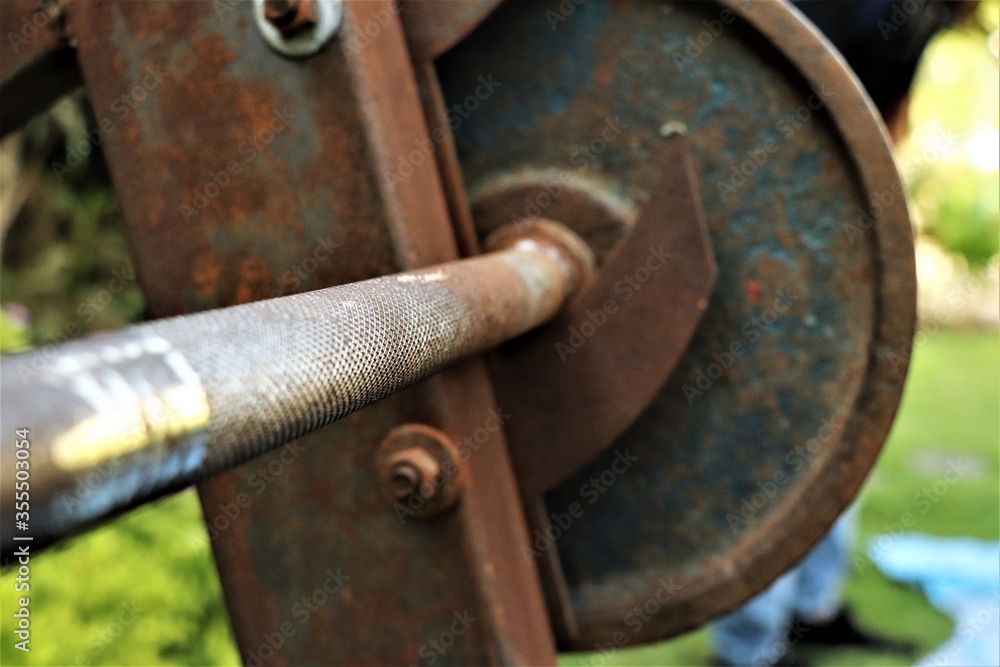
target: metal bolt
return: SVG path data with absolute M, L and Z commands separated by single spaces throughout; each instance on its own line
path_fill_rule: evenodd
M 315 4 L 315 0 L 264 0 L 264 16 L 274 26 L 279 29 L 281 33 L 287 37 L 307 28 L 313 28 L 318 22 Z
M 376 469 L 383 494 L 391 505 L 404 507 L 408 513 L 421 518 L 431 517 L 453 506 L 461 495 L 467 473 L 454 445 L 443 432 L 422 424 L 406 424 L 395 429 L 386 436 L 376 454 Z
M 417 448 L 401 450 L 391 458 L 391 472 L 390 483 L 395 497 L 400 501 L 408 499 L 412 494 L 419 494 L 424 500 L 430 500 L 435 494 L 440 483 L 440 465 L 426 450 Z
M 688 131 L 687 125 L 680 121 L 670 121 L 665 123 L 659 128 L 659 132 L 662 137 L 667 138 L 686 135 Z
M 410 494 L 414 492 L 420 487 L 421 481 L 419 471 L 414 467 L 407 463 L 399 463 L 393 468 L 390 482 L 393 492 L 397 500 L 405 500 Z
M 262 37 L 273 50 L 287 57 L 302 58 L 318 53 L 339 31 L 343 22 L 344 0 L 254 0 L 254 18 Z

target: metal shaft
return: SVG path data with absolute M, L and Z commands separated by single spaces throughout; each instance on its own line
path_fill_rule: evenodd
M 5 561 L 22 538 L 30 536 L 36 549 L 62 536 L 238 464 L 370 404 L 465 356 L 487 350 L 552 318 L 587 273 L 591 259 L 581 241 L 552 223 L 535 223 L 526 236 L 500 235 L 504 249 L 479 257 L 327 289 L 139 325 L 115 333 L 8 357 L 0 361 L 0 394 L 2 398 L 2 550 Z M 30 507 L 24 530 L 14 517 L 24 507 Z

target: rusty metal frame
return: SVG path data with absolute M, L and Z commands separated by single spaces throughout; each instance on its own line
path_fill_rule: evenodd
M 397 181 L 388 178 L 401 158 L 430 142 L 400 20 L 391 1 L 346 3 L 342 37 L 312 59 L 300 62 L 277 58 L 260 43 L 241 3 L 223 4 L 220 17 L 210 3 L 94 3 L 70 21 L 79 57 L 97 115 L 107 114 L 120 92 L 134 87 L 148 64 L 183 75 L 151 92 L 161 113 L 127 118 L 123 130 L 108 137 L 106 147 L 151 312 L 160 316 L 260 298 L 282 289 L 282 270 L 309 253 L 315 238 L 330 233 L 337 245 L 328 261 L 295 288 L 308 289 L 442 262 L 459 257 L 436 169 L 417 169 Z M 308 452 L 290 461 L 288 448 L 218 477 L 199 488 L 210 527 L 220 507 L 236 498 L 254 498 L 260 470 L 288 470 L 268 483 L 268 500 L 250 504 L 212 543 L 243 660 L 272 660 L 263 638 L 289 624 L 292 606 L 323 583 L 327 570 L 340 568 L 350 579 L 281 649 L 281 660 L 295 663 L 418 662 L 429 643 L 452 631 L 456 616 L 476 618 L 441 659 L 461 663 L 553 663 L 556 655 L 533 565 L 515 556 L 528 538 L 501 429 L 491 429 L 468 461 L 469 484 L 457 508 L 426 522 L 401 516 L 380 497 L 374 462 L 377 442 L 394 427 L 416 421 L 437 428 L 459 443 L 482 430 L 486 419 L 500 411 L 481 360 L 462 364 L 348 419 L 298 440 L 292 447 Z M 239 154 L 242 128 L 261 133 L 285 104 L 296 120 L 275 131 L 269 148 L 243 164 L 239 188 L 211 188 L 212 177 L 228 165 L 220 156 Z M 194 191 L 211 201 L 185 222 L 179 211 Z M 352 31 L 373 25 L 374 45 L 351 41 Z M 344 629 L 377 622 L 379 636 Z M 179 160 L 189 165 L 184 173 L 161 167 Z M 252 237 L 272 239 L 270 247 L 255 244 Z M 293 164 L 290 154 L 315 156 Z M 107 49 L 108 29 L 118 55 Z

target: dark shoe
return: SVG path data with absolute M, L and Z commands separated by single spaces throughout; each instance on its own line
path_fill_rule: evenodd
M 803 659 L 792 651 L 788 651 L 775 663 L 773 663 L 773 667 L 811 667 L 811 663 Z M 710 661 L 711 667 L 752 667 L 750 666 L 740 666 L 730 662 L 720 656 L 713 656 Z M 755 667 L 765 667 L 762 665 L 752 666 Z
M 875 651 L 881 651 L 912 655 L 916 653 L 916 644 L 893 640 L 872 634 L 858 627 L 847 610 L 842 609 L 835 618 L 823 624 L 811 624 L 797 619 L 789 631 L 788 639 L 789 643 L 818 646 L 853 646 L 862 647 Z
M 794 651 L 788 650 L 774 665 L 774 667 L 811 667 L 811 663 L 799 656 Z

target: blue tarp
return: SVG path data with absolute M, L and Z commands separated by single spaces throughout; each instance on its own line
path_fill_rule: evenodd
M 933 606 L 953 619 L 955 625 L 951 636 L 940 646 L 917 663 L 923 667 L 953 667 L 1000 666 L 1000 542 L 990 542 L 969 538 L 944 538 L 913 533 L 898 535 L 883 535 L 872 539 L 868 546 L 868 556 L 887 577 L 919 588 Z

